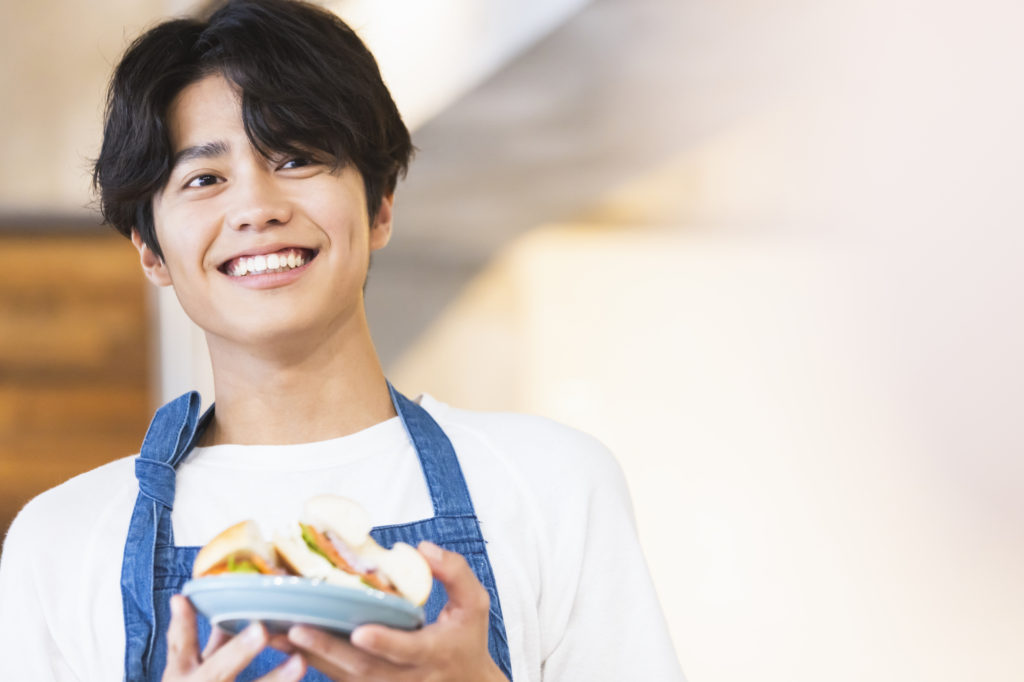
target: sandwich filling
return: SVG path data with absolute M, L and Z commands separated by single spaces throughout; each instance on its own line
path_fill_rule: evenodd
M 269 575 L 281 575 L 282 571 L 268 563 L 265 559 L 258 554 L 248 550 L 241 550 L 232 553 L 202 574 L 202 576 L 209 576 L 233 573 L 253 573 Z
M 399 595 L 398 591 L 391 582 L 379 572 L 379 567 L 371 561 L 360 557 L 339 537 L 330 531 L 323 533 L 311 525 L 300 522 L 302 538 L 311 550 L 325 559 L 338 569 L 345 572 L 356 576 L 366 585 L 372 588 L 393 594 Z

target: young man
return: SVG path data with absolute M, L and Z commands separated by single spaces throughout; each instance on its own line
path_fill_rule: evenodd
M 370 337 L 362 297 L 370 253 L 390 241 L 395 183 L 410 159 L 411 141 L 370 54 L 346 24 L 319 8 L 285 0 L 232 1 L 205 21 L 164 22 L 135 42 L 119 64 L 112 83 L 103 146 L 94 171 L 106 218 L 137 246 L 146 276 L 158 286 L 172 286 L 185 311 L 206 332 L 214 373 L 217 407 L 200 417 L 195 393 L 183 396 L 158 410 L 137 457 L 121 459 L 71 480 L 29 502 L 10 528 L 0 569 L 0 680 L 131 680 L 312 679 L 367 680 L 676 680 L 681 678 L 636 538 L 625 484 L 611 455 L 590 437 L 536 417 L 461 411 L 425 396 L 411 402 L 387 384 Z M 234 522 L 253 517 L 267 531 L 295 519 L 305 499 L 324 492 L 353 497 L 369 509 L 382 545 L 402 540 L 419 546 L 439 584 L 426 607 L 429 625 L 412 633 L 365 625 L 345 639 L 299 625 L 272 639 L 259 623 L 235 637 L 213 631 L 179 593 L 199 546 Z

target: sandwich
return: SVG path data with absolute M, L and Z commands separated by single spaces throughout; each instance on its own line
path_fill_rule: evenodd
M 418 606 L 425 604 L 432 588 L 433 580 L 429 566 L 416 549 L 399 541 L 390 550 L 380 546 L 369 534 L 371 524 L 367 513 L 357 502 L 337 496 L 321 495 L 308 500 L 299 521 L 286 530 L 275 533 L 272 544 L 265 541 L 254 521 L 244 521 L 223 531 L 200 550 L 193 567 L 193 578 L 230 573 L 254 573 L 268 575 L 294 575 L 319 580 L 342 587 L 367 587 L 401 597 Z
M 200 550 L 194 562 L 193 571 L 194 578 L 232 573 L 254 573 L 270 575 L 279 575 L 287 573 L 279 567 L 273 547 L 265 541 L 256 523 L 252 521 L 243 521 L 223 531 Z
M 307 501 L 299 521 L 287 531 L 275 534 L 273 543 L 280 563 L 292 573 L 342 586 L 362 585 L 402 597 L 420 607 L 425 603 L 430 593 L 433 581 L 430 569 L 422 555 L 410 545 L 398 541 L 391 549 L 382 548 L 369 534 L 371 526 L 368 514 L 358 503 L 343 497 L 322 494 Z

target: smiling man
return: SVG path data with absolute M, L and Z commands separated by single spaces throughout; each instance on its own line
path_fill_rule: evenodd
M 205 331 L 214 373 L 216 406 L 200 416 L 198 395 L 189 393 L 158 409 L 137 456 L 119 459 L 42 494 L 23 509 L 7 534 L 0 571 L 0 679 L 21 680 L 313 680 L 680 680 L 681 676 L 640 550 L 625 486 L 613 457 L 593 438 L 540 418 L 459 410 L 426 396 L 410 401 L 387 383 L 370 336 L 363 296 L 370 254 L 391 239 L 395 185 L 411 156 L 411 141 L 370 54 L 347 25 L 316 6 L 282 0 L 231 2 L 204 20 L 166 21 L 132 44 L 114 74 L 96 178 L 106 219 L 136 245 L 145 274 L 157 286 L 172 286 L 186 313 Z M 234 637 L 210 626 L 179 593 L 200 547 L 227 526 L 251 518 L 268 530 L 293 522 L 304 500 L 327 492 L 362 502 L 377 525 L 371 533 L 385 547 L 401 541 L 418 546 L 437 580 L 425 607 L 428 625 L 412 634 L 369 624 L 343 639 L 304 625 L 272 638 L 259 622 Z
M 368 190 L 355 161 L 295 141 L 287 130 L 278 133 L 282 139 L 262 140 L 263 152 L 250 141 L 244 125 L 241 92 L 219 72 L 187 85 L 172 99 L 167 116 L 173 162 L 165 182 L 153 196 L 153 239 L 147 240 L 137 228 L 130 231 L 148 278 L 159 286 L 171 285 L 184 309 L 206 333 L 217 390 L 216 412 L 203 436 L 203 443 L 289 443 L 299 423 L 305 440 L 316 441 L 365 428 L 396 415 L 370 336 L 362 299 L 370 252 L 386 246 L 391 234 L 394 175 L 407 161 L 410 148 L 406 132 L 397 144 L 402 156 L 394 160 L 390 177 L 377 180 L 372 209 L 368 205 Z

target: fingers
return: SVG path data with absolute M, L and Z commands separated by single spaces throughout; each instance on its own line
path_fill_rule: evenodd
M 268 642 L 268 646 L 287 654 L 292 654 L 296 652 L 296 647 L 288 638 L 287 633 L 283 634 L 275 634 L 271 636 Z
M 333 677 L 345 680 L 353 679 L 391 679 L 395 671 L 390 668 L 390 664 L 360 650 L 347 641 L 310 627 L 302 626 L 294 626 L 289 630 L 288 639 L 303 652 L 303 656 L 316 668 Z
M 384 659 L 396 665 L 413 665 L 428 658 L 434 644 L 434 639 L 429 633 L 422 631 L 414 633 L 402 631 L 376 625 L 364 625 L 353 631 L 350 639 L 353 645 L 366 652 Z
M 210 637 L 201 655 L 201 660 L 205 660 L 208 658 L 225 643 L 231 639 L 232 635 L 228 632 L 218 626 L 213 626 Z
M 459 648 L 473 649 L 476 643 L 482 641 L 486 650 L 489 609 L 489 596 L 463 556 L 457 553 L 447 551 L 432 543 L 425 541 L 420 543 L 418 549 L 428 562 L 434 575 L 445 586 L 449 600 L 437 622 L 416 632 L 409 632 L 376 625 L 368 625 L 357 628 L 350 637 L 351 644 L 365 652 L 398 666 L 410 666 L 434 659 L 444 651 Z
M 183 595 L 177 594 L 170 599 L 171 617 L 167 633 L 167 660 L 166 671 L 178 675 L 186 674 L 199 665 L 199 647 L 195 613 L 189 601 Z
M 427 561 L 434 575 L 444 586 L 448 596 L 448 608 L 463 609 L 474 612 L 487 612 L 489 608 L 489 597 L 486 590 L 478 580 L 464 557 L 457 553 L 447 551 L 428 541 L 422 541 L 417 548 Z
M 218 680 L 233 679 L 257 656 L 268 643 L 268 634 L 261 623 L 256 622 L 250 625 L 238 635 L 218 648 L 203 664 L 204 679 Z
M 167 632 L 168 654 L 164 675 L 164 680 L 181 679 L 226 680 L 233 679 L 271 642 L 268 633 L 261 623 L 252 623 L 236 637 L 215 626 L 200 658 L 199 645 L 195 611 L 188 599 L 178 593 L 170 599 L 171 617 Z M 300 654 L 294 654 L 285 663 L 259 679 L 262 682 L 297 682 L 306 672 L 306 662 Z M 295 650 L 289 641 L 283 638 L 276 638 L 283 648 Z
M 487 633 L 490 597 L 462 555 L 446 551 L 430 542 L 421 542 L 418 548 L 428 563 L 434 575 L 445 587 L 448 595 L 448 603 L 437 622 L 415 632 L 407 632 L 378 625 L 368 625 L 357 628 L 347 641 L 311 627 L 295 626 L 289 630 L 288 641 L 300 650 L 308 663 L 335 679 L 347 681 L 388 680 L 403 678 L 412 671 L 439 673 L 439 679 L 448 679 L 470 671 L 496 669 L 487 651 Z M 472 672 L 468 679 L 483 679 Z

